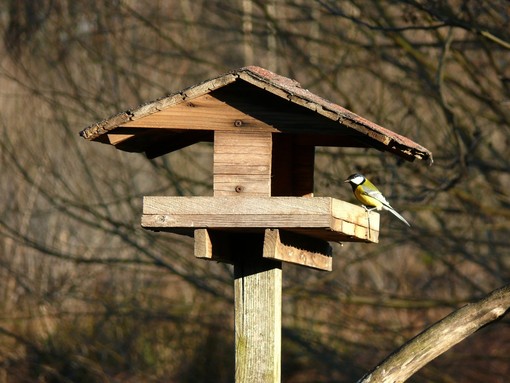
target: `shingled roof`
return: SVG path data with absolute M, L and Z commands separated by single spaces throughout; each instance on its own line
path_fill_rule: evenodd
M 84 129 L 79 134 L 86 139 L 114 145 L 121 150 L 146 153 L 149 159 L 200 141 L 213 141 L 213 130 L 223 129 L 221 120 L 217 125 L 212 118 L 209 126 L 195 122 L 193 101 L 209 95 L 223 104 L 239 110 L 255 119 L 263 121 L 272 132 L 300 135 L 302 140 L 309 140 L 309 144 L 318 146 L 373 147 L 383 151 L 389 151 L 411 161 L 418 159 L 432 163 L 432 154 L 429 150 L 407 138 L 372 122 L 301 87 L 297 81 L 279 75 L 260 67 L 250 66 L 238 69 L 175 93 L 118 114 Z M 236 125 L 230 124 L 228 129 L 249 129 L 249 124 Z M 200 118 L 208 119 L 207 115 Z

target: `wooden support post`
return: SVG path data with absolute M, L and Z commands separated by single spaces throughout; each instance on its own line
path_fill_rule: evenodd
M 236 365 L 235 378 L 236 383 L 279 383 L 281 376 L 281 312 L 282 290 L 282 275 L 281 262 L 262 258 L 262 251 L 263 235 L 257 235 L 251 236 L 247 235 L 240 235 L 235 242 L 241 240 L 240 253 L 234 264 L 235 316 Z
M 236 234 L 230 242 L 230 247 L 233 251 L 235 304 L 235 383 L 279 383 L 281 378 L 281 296 L 282 286 L 281 261 L 262 258 L 264 235 L 256 234 Z M 267 132 L 240 132 L 215 132 L 214 141 L 213 188 L 215 197 L 237 195 L 241 198 L 245 196 L 271 196 L 271 166 L 272 134 Z M 240 120 L 231 122 L 236 126 L 242 127 L 245 122 Z

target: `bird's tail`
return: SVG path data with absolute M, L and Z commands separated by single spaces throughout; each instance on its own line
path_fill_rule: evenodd
M 403 222 L 409 227 L 411 227 L 411 226 L 403 216 L 401 215 L 390 206 L 383 205 L 383 208 L 388 211 L 390 212 Z

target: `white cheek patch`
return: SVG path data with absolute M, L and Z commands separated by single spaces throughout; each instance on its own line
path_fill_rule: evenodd
M 364 179 L 362 176 L 357 176 L 353 178 L 352 177 L 351 182 L 353 182 L 353 183 L 358 185 L 362 183 Z

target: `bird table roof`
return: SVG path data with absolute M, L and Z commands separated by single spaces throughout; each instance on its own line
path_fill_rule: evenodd
M 201 141 L 212 141 L 214 130 L 234 130 L 265 129 L 274 133 L 292 134 L 304 144 L 320 146 L 355 147 L 372 147 L 393 153 L 410 161 L 418 158 L 432 163 L 432 154 L 429 150 L 407 138 L 366 119 L 301 87 L 298 82 L 256 66 L 251 66 L 238 69 L 175 93 L 118 114 L 86 128 L 79 134 L 86 139 L 114 145 L 117 149 L 134 152 L 145 152 L 150 159 Z

